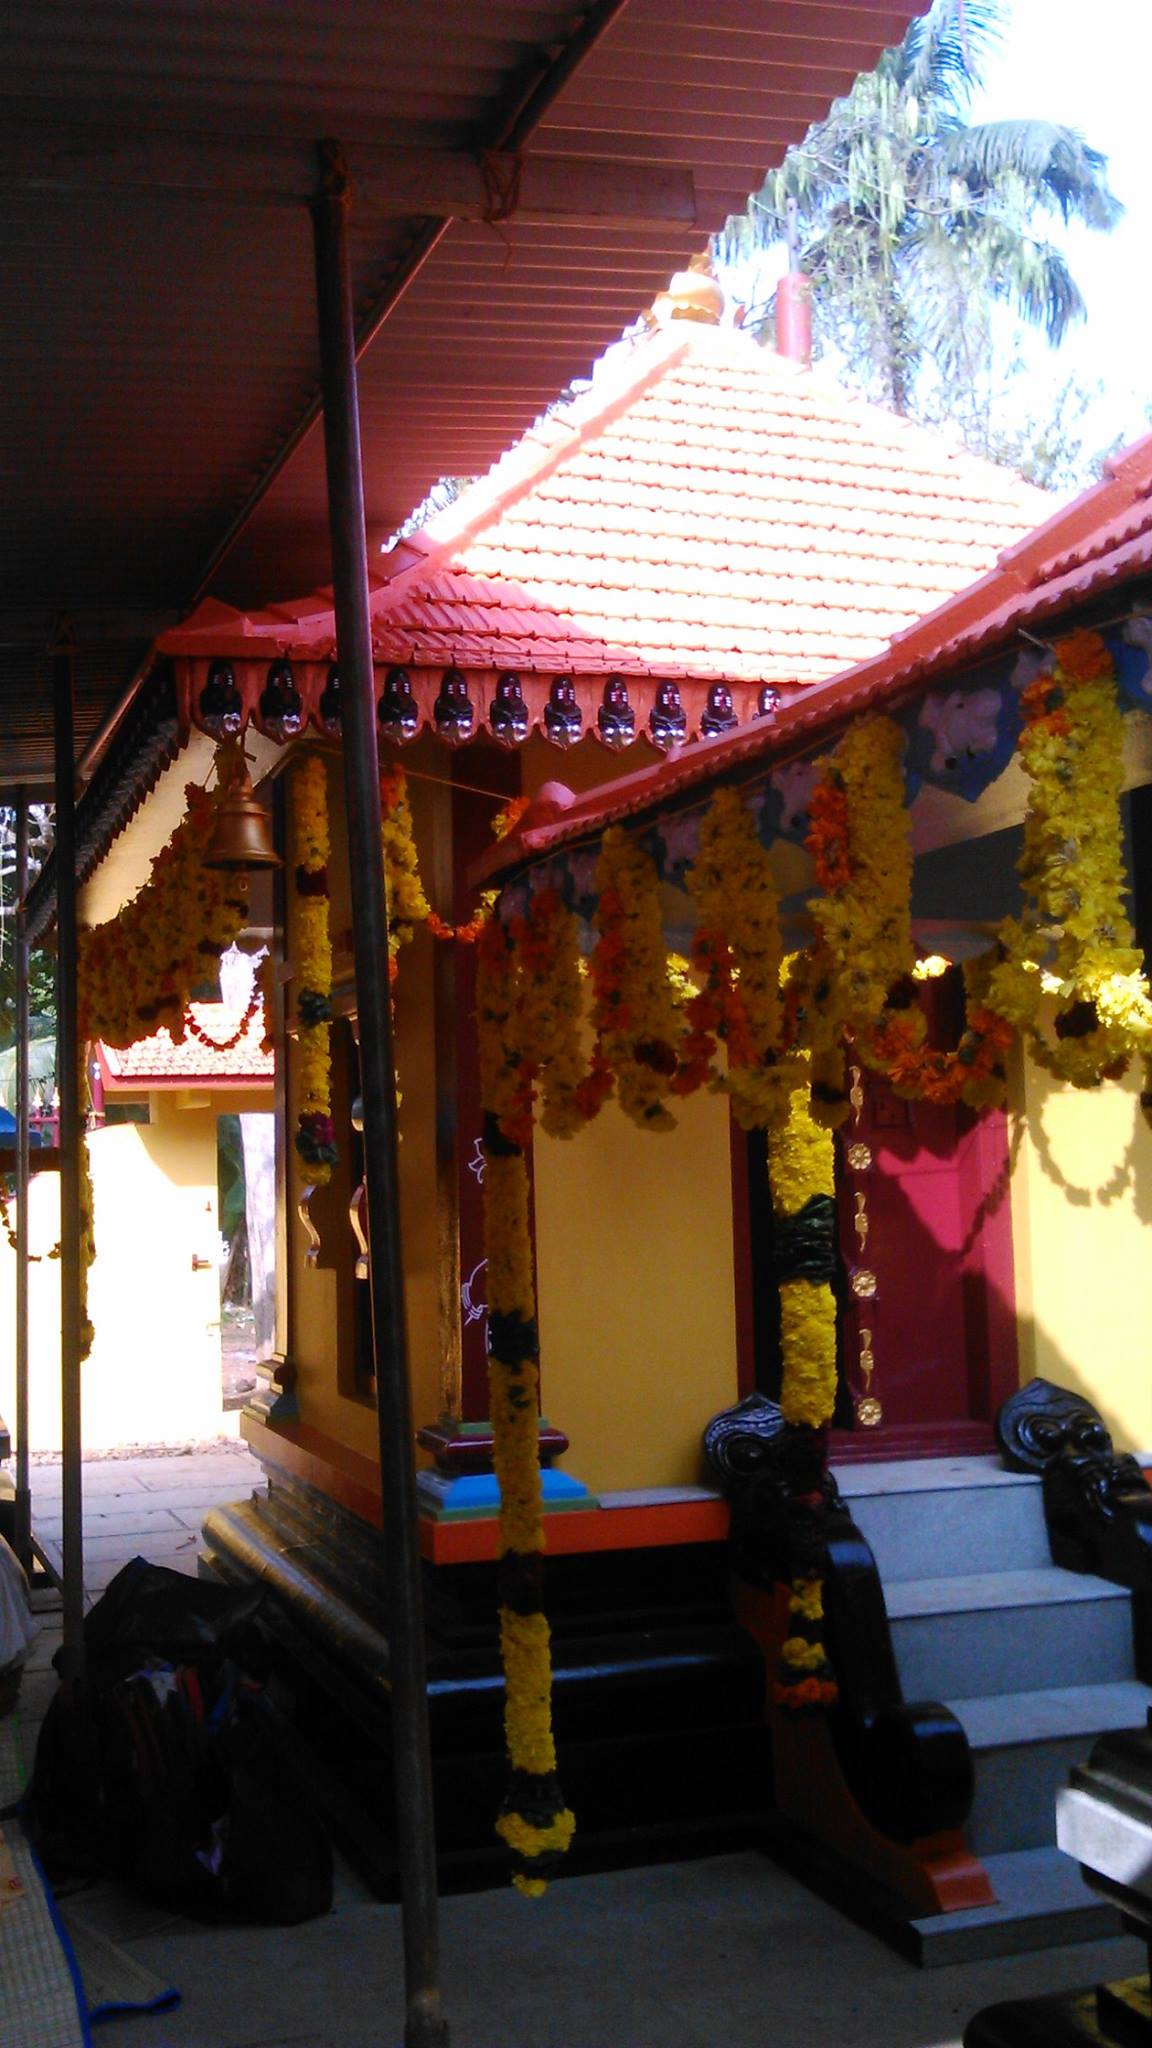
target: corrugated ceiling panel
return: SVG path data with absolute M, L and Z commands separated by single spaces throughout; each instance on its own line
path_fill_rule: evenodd
M 146 614 L 190 602 L 212 552 L 306 411 L 318 377 L 307 214 L 168 195 L 5 191 L 0 202 L 0 254 L 7 310 L 0 341 L 6 429 L 0 440 L 0 614 L 48 617 L 62 607 L 124 606 Z M 701 220 L 696 228 L 451 227 L 372 344 L 361 369 L 369 517 L 374 538 L 390 532 L 438 475 L 483 469 L 634 316 L 797 135 L 906 24 L 911 6 L 805 0 L 630 0 L 589 59 L 567 82 L 532 142 L 536 150 L 694 167 Z M 53 0 L 10 0 L 0 23 L 0 129 L 34 119 L 49 137 L 77 121 L 109 123 L 117 134 L 296 138 L 471 146 L 497 135 L 547 53 L 557 54 L 580 21 L 572 0 L 442 0 L 277 0 Z M 315 430 L 289 461 L 212 582 L 221 595 L 257 605 L 324 580 L 327 569 L 323 460 Z M 368 310 L 386 289 L 422 224 L 399 219 L 355 232 L 356 303 Z M 31 743 L 10 691 L 0 695 L 0 780 Z M 90 677 L 126 674 L 137 650 L 114 641 L 88 655 Z M 96 719 L 103 686 L 92 685 L 77 719 L 83 737 Z

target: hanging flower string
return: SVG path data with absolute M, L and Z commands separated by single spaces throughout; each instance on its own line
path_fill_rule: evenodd
M 185 788 L 186 815 L 153 861 L 148 881 L 112 920 L 78 932 L 77 987 L 79 1039 L 82 1050 L 78 1084 L 81 1107 L 88 1103 L 87 1044 L 97 1040 L 124 1049 L 165 1026 L 176 1044 L 183 1040 L 191 993 L 243 928 L 248 918 L 248 878 L 242 873 L 214 871 L 204 865 L 220 802 L 244 767 L 236 743 L 225 743 L 215 751 L 216 782 L 212 791 L 190 782 Z M 87 1307 L 89 1271 L 94 1259 L 94 1200 L 87 1141 L 83 1136 L 79 1145 L 81 1358 L 89 1356 L 94 1334 Z
M 485 1169 L 483 1192 L 487 1256 L 490 1413 L 500 1497 L 500 1641 L 505 1680 L 504 1726 L 509 1766 L 508 1788 L 496 1826 L 512 1853 L 513 1882 L 525 1895 L 540 1896 L 571 1840 L 575 1824 L 559 1785 L 551 1720 L 550 1630 L 542 1607 L 542 1526 L 538 1426 L 538 1350 L 525 1145 L 531 1132 L 531 1086 L 520 1051 L 517 1028 L 518 988 L 514 952 L 505 926 L 493 918 L 479 940 L 477 992 Z
M 256 982 L 246 1008 L 235 1030 L 225 1039 L 217 1040 L 200 1025 L 191 1008 L 186 1012 L 184 1023 L 186 1033 L 207 1048 L 219 1052 L 227 1052 L 235 1049 L 244 1037 L 260 1009 L 262 1001 L 262 991 L 260 985 Z
M 617 1100 L 623 1112 L 641 1127 L 651 1130 L 673 1129 L 675 1120 L 664 1104 L 678 1067 L 679 1021 L 667 974 L 659 880 L 653 861 L 636 839 L 615 826 L 604 834 L 597 872 L 597 941 L 591 960 L 597 1071 L 614 1077 Z
M 402 767 L 396 766 L 384 770 L 381 777 L 382 837 L 388 916 L 389 977 L 395 982 L 398 969 L 398 957 L 401 947 L 411 942 L 417 926 L 429 920 L 431 912 L 420 877 L 406 776 Z
M 328 863 L 330 852 L 326 766 L 320 753 L 305 754 L 294 774 L 292 790 L 292 864 L 295 888 L 294 931 L 297 971 L 298 1082 L 299 1104 L 295 1145 L 307 1180 L 313 1185 L 327 1184 L 338 1156 L 331 1110 L 331 1018 L 332 954 L 329 924 Z
M 760 842 L 753 813 L 736 791 L 720 790 L 702 821 L 698 857 L 686 880 L 699 919 L 693 946 L 693 962 L 705 985 L 684 1007 L 689 1033 L 673 1088 L 683 1094 L 705 1081 L 716 1034 L 726 1042 L 728 1070 L 724 1081 L 737 1123 L 746 1130 L 776 1128 L 786 1120 L 797 1077 L 796 1056 L 784 1054 L 781 988 L 781 947 L 776 890 L 769 855 Z
M 851 728 L 825 763 L 810 804 L 811 827 L 806 841 L 823 891 L 810 905 L 816 940 L 794 979 L 793 1005 L 802 1041 L 812 1049 L 813 1114 L 831 1129 L 847 1118 L 849 1106 L 844 1070 L 844 1033 L 853 1032 L 863 1058 L 879 1065 L 870 1037 L 893 1013 L 907 1019 L 906 1030 L 914 1043 L 924 1023 L 915 1006 L 910 907 L 911 873 L 903 771 L 904 734 L 894 720 L 874 717 Z
M 1056 1077 L 1085 1088 L 1122 1075 L 1133 1052 L 1152 1053 L 1152 1005 L 1127 913 L 1120 801 L 1124 779 L 1122 714 L 1117 700 L 1113 659 L 1099 634 L 1081 630 L 1056 643 L 1054 673 L 1039 678 L 1022 693 L 1019 758 L 1032 784 L 1019 869 L 1025 898 L 1021 918 L 1004 920 L 989 985 L 990 1004 L 1027 1039 L 1033 1058 Z M 1044 992 L 1058 997 L 1051 1040 L 1036 1021 Z
M 777 1703 L 794 1711 L 823 1707 L 835 1700 L 838 1691 L 822 1642 L 826 1446 L 836 1398 L 836 1306 L 832 1285 L 836 1268 L 833 1136 L 812 1117 L 806 1075 L 792 1091 L 784 1126 L 768 1131 L 768 1154 L 773 1218 L 773 1259 L 780 1297 L 782 1373 L 781 1406 L 786 1434 L 784 1451 L 789 1473 L 788 1549 L 790 1573 L 789 1632 L 783 1643 L 773 1692 Z
M 148 882 L 113 919 L 78 934 L 78 992 L 81 1037 L 124 1049 L 166 1025 L 177 1044 L 183 1040 L 185 1016 L 192 991 L 244 927 L 248 914 L 247 876 L 207 869 L 202 862 L 213 832 L 218 804 L 237 772 L 234 749 L 217 749 L 217 785 L 211 792 L 191 783 L 185 790 L 186 814 L 153 863 Z
M 601 1079 L 599 1070 L 587 1071 L 581 1041 L 583 1003 L 578 922 L 555 889 L 545 888 L 534 893 L 527 915 L 513 921 L 510 933 L 520 967 L 515 1022 L 521 1075 L 530 1088 L 539 1082 L 541 1128 L 550 1136 L 572 1137 L 594 1112 L 597 1089 L 611 1084 Z
M 12 1251 L 16 1253 L 19 1249 L 17 1235 L 13 1223 L 9 1199 L 2 1180 L 0 1180 L 0 1226 Z M 41 1263 L 44 1257 L 50 1260 L 59 1260 L 61 1249 L 59 1240 L 47 1254 L 28 1253 L 28 1263 Z
M 82 1362 L 90 1356 L 95 1334 L 89 1313 L 89 1275 L 95 1256 L 94 1191 L 86 1126 L 91 1101 L 88 1067 L 88 1045 L 82 1041 L 77 1049 L 77 1094 L 80 1127 L 77 1151 L 79 1210 L 79 1357 Z

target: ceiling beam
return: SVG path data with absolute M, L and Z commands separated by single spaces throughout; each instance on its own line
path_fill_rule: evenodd
M 374 146 L 360 143 L 344 147 L 358 225 L 410 217 L 488 221 L 512 218 L 527 223 L 610 221 L 619 226 L 696 223 L 694 178 L 690 168 L 582 158 Z M 124 133 L 84 124 L 49 131 L 12 117 L 9 109 L 0 132 L 0 184 L 5 190 L 168 193 L 249 207 L 295 207 L 310 204 L 317 191 L 317 156 L 313 145 L 287 140 Z

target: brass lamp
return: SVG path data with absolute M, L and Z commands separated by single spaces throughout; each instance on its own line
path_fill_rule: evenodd
M 218 805 L 212 836 L 203 858 L 203 865 L 209 869 L 233 872 L 260 868 L 269 869 L 282 867 L 282 861 L 272 845 L 270 818 L 253 791 L 247 764 L 243 762 L 237 774 L 223 794 Z

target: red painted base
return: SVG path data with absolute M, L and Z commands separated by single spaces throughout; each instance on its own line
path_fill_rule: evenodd
M 776 1706 L 769 1689 L 766 1709 L 771 1727 L 775 1801 L 779 1811 L 801 1831 L 829 1847 L 848 1864 L 880 1883 L 921 1917 L 995 1903 L 995 1895 L 983 1865 L 969 1850 L 960 1830 L 949 1830 L 905 1845 L 883 1836 L 862 1813 L 844 1779 L 825 1714 L 793 1714 Z M 780 1585 L 771 1592 L 738 1583 L 734 1590 L 736 1614 L 763 1650 L 770 1689 L 788 1622 L 788 1588 Z

